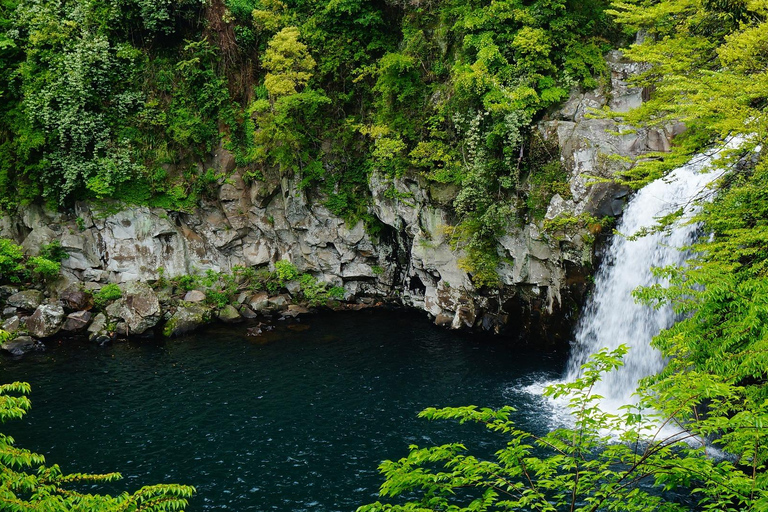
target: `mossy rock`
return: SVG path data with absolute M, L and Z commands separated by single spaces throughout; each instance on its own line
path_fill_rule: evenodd
M 166 323 L 163 329 L 163 335 L 166 337 L 172 337 L 181 335 L 195 330 L 210 321 L 210 311 L 202 305 L 192 303 L 181 305 Z

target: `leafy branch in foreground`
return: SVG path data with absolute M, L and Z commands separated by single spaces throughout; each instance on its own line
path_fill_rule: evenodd
M 0 433 L 0 509 L 10 512 L 27 511 L 63 512 L 68 511 L 93 512 L 150 512 L 183 511 L 195 491 L 194 487 L 174 484 L 163 484 L 146 486 L 131 494 L 125 492 L 116 496 L 83 493 L 74 489 L 78 484 L 112 482 L 121 478 L 120 473 L 94 474 L 80 473 L 64 474 L 58 465 L 46 466 L 44 456 L 16 446 L 13 438 Z M 14 419 L 21 419 L 30 409 L 31 403 L 28 397 L 30 387 L 29 383 L 15 382 L 0 385 L 0 423 Z
M 574 425 L 556 429 L 540 437 L 516 427 L 510 416 L 514 408 L 480 409 L 475 406 L 424 410 L 419 416 L 432 420 L 449 419 L 480 424 L 507 439 L 493 460 L 472 455 L 466 446 L 457 443 L 427 448 L 411 447 L 408 455 L 397 461 L 385 461 L 379 466 L 386 479 L 380 490 L 383 498 L 395 498 L 395 503 L 376 503 L 359 507 L 358 512 L 391 511 L 467 511 L 482 510 L 593 511 L 601 510 L 644 511 L 652 510 L 673 511 L 689 509 L 668 496 L 668 491 L 684 491 L 707 510 L 768 510 L 768 481 L 764 475 L 768 434 L 756 426 L 768 420 L 768 407 L 764 404 L 749 408 L 749 414 L 743 412 L 744 390 L 710 375 L 681 374 L 673 387 L 688 390 L 672 399 L 658 400 L 660 388 L 643 392 L 638 405 L 625 406 L 620 414 L 607 413 L 598 408 L 601 397 L 592 390 L 603 374 L 620 367 L 625 346 L 612 352 L 602 351 L 584 366 L 583 376 L 574 382 L 551 386 L 546 393 L 553 398 L 568 397 Z M 727 449 L 735 449 L 743 456 L 736 462 L 712 456 L 703 436 L 716 437 Z M 705 419 L 700 412 L 705 402 L 710 411 Z

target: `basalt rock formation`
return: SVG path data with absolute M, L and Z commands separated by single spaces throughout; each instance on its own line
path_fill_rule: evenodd
M 211 270 L 228 271 L 237 266 L 254 267 L 269 266 L 282 259 L 290 260 L 301 272 L 311 273 L 320 281 L 344 287 L 347 301 L 384 300 L 426 311 L 437 324 L 455 328 L 536 331 L 552 341 L 570 325 L 570 314 L 582 298 L 593 255 L 589 232 L 583 226 L 553 235 L 543 232 L 541 221 L 520 222 L 512 219 L 498 247 L 503 260 L 499 273 L 504 286 L 494 290 L 477 289 L 460 263 L 464 254 L 451 248 L 445 229 L 456 223 L 451 204 L 457 190 L 448 185 L 431 184 L 416 175 L 391 181 L 374 172 L 369 181 L 373 199 L 370 210 L 382 226 L 373 237 L 361 222 L 350 226 L 330 212 L 315 191 L 300 188 L 298 178 L 286 176 L 247 183 L 230 153 L 220 148 L 204 166 L 229 177 L 219 185 L 217 197 L 203 202 L 191 213 L 144 207 L 125 207 L 109 203 L 78 203 L 72 211 L 54 212 L 32 205 L 0 219 L 0 235 L 14 239 L 34 256 L 42 245 L 57 239 L 70 256 L 62 264 L 62 278 L 48 291 L 52 299 L 76 282 L 92 290 L 108 283 L 154 282 L 159 279 Z M 570 174 L 570 197 L 552 196 L 545 219 L 587 212 L 597 217 L 619 215 L 629 191 L 609 184 L 589 185 L 590 176 L 610 177 L 625 164 L 606 157 L 612 154 L 630 156 L 666 149 L 679 128 L 615 135 L 621 126 L 616 120 L 587 117 L 590 110 L 609 106 L 615 111 L 629 110 L 642 102 L 643 90 L 628 88 L 625 79 L 637 70 L 637 65 L 623 60 L 617 51 L 608 55 L 611 83 L 595 91 L 575 91 L 568 102 L 537 125 L 541 135 L 561 148 L 561 160 Z M 145 332 L 160 321 L 161 311 L 153 301 L 143 315 L 130 315 L 127 299 L 111 308 L 125 310 L 121 316 L 129 332 Z M 188 330 L 183 312 L 176 312 L 170 333 Z M 393 187 L 399 194 L 386 194 Z

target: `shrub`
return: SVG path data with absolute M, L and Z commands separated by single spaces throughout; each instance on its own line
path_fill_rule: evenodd
M 282 288 L 285 284 L 291 281 L 295 280 L 299 278 L 299 273 L 296 267 L 290 262 L 286 260 L 280 260 L 275 263 L 275 272 L 279 280 L 279 283 Z
M 328 289 L 328 295 L 331 299 L 340 300 L 345 299 L 346 291 L 343 287 L 335 286 Z
M 49 281 L 58 277 L 60 271 L 61 265 L 59 261 L 54 261 L 44 257 L 40 256 L 30 258 L 27 263 L 27 273 L 30 274 L 30 278 L 36 277 L 45 281 Z
M 0 281 L 7 280 L 13 282 L 18 282 L 20 274 L 23 272 L 24 268 L 22 264 L 23 256 L 23 251 L 21 247 L 15 244 L 10 239 L 0 238 Z
M 97 308 L 102 309 L 110 302 L 118 299 L 122 297 L 122 292 L 117 284 L 107 284 L 98 291 L 94 296 L 94 303 Z
M 40 252 L 40 257 L 41 257 L 54 262 L 60 262 L 69 257 L 68 253 L 61 245 L 60 241 L 56 240 L 42 246 Z
M 32 280 L 37 279 L 48 281 L 58 277 L 60 270 L 60 261 L 67 257 L 67 253 L 61 247 L 58 241 L 42 246 L 40 256 L 25 259 L 22 247 L 3 237 L 0 241 L 0 282 L 19 283 L 23 280 Z

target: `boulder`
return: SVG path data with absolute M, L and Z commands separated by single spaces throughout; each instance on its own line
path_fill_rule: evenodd
M 33 336 L 39 338 L 44 338 L 49 337 L 57 333 L 60 329 L 64 319 L 65 313 L 63 308 L 57 304 L 45 304 L 37 307 L 34 313 L 26 321 L 26 326 L 29 333 Z
M 44 295 L 41 291 L 35 290 L 25 290 L 9 296 L 6 302 L 8 305 L 29 311 L 33 311 L 44 302 Z
M 73 289 L 71 288 L 64 291 L 60 296 L 60 300 L 65 310 L 70 312 L 88 310 L 93 307 L 93 297 L 88 293 L 79 289 Z
M 259 312 L 266 310 L 269 306 L 269 295 L 265 292 L 260 292 L 253 295 L 246 301 L 248 306 L 254 311 Z
M 4 286 L 0 286 L 0 300 L 6 299 L 7 298 L 19 292 L 20 291 L 16 288 L 8 285 L 2 285 Z
M 304 306 L 291 304 L 287 308 L 286 310 L 282 312 L 283 317 L 290 317 L 295 318 L 301 315 L 305 314 L 310 313 L 310 310 Z
M 128 335 L 140 335 L 157 325 L 161 317 L 161 312 L 158 298 L 149 285 L 141 282 L 131 282 L 126 287 L 123 293 L 123 297 L 106 308 L 107 314 L 113 319 L 122 319 L 126 323 Z
M 203 302 L 206 298 L 205 293 L 199 290 L 189 290 L 185 295 L 183 299 L 184 301 L 194 303 L 198 303 Z
M 464 301 L 465 303 L 459 306 L 456 311 L 451 327 L 454 329 L 467 328 L 472 328 L 476 319 L 476 314 L 474 304 L 468 301 Z
M 178 336 L 194 330 L 208 322 L 210 317 L 210 310 L 199 304 L 192 303 L 179 306 L 177 310 L 166 323 L 163 329 L 163 335 L 167 337 Z
M 12 333 L 16 332 L 20 326 L 20 318 L 15 315 L 5 321 L 2 325 L 2 330 Z
M 301 291 L 301 284 L 298 280 L 294 280 L 287 283 L 285 285 L 286 291 L 287 289 L 290 294 L 290 295 L 295 296 Z
M 276 308 L 281 310 L 286 308 L 291 302 L 291 297 L 286 294 L 281 294 L 276 296 L 268 298 L 268 305 L 271 307 Z
M 103 313 L 99 313 L 94 317 L 93 321 L 86 331 L 89 333 L 89 340 L 94 341 L 100 344 L 106 343 L 113 338 L 107 328 L 107 318 Z
M 442 327 L 450 327 L 453 321 L 453 317 L 443 313 L 439 313 L 441 314 L 436 315 L 434 321 L 435 325 Z
M 218 319 L 226 323 L 240 323 L 243 319 L 240 314 L 235 307 L 231 305 L 227 305 L 219 311 L 218 315 Z
M 86 328 L 91 319 L 92 315 L 89 311 L 78 311 L 68 315 L 64 323 L 61 328 L 62 330 L 70 332 L 77 332 Z
M 32 351 L 41 351 L 45 349 L 44 345 L 39 341 L 29 336 L 20 336 L 12 340 L 4 342 L 0 347 L 3 350 L 15 356 L 20 356 Z
M 242 305 L 240 309 L 240 313 L 242 317 L 248 320 L 256 319 L 259 315 L 255 312 L 249 307 L 245 305 Z

